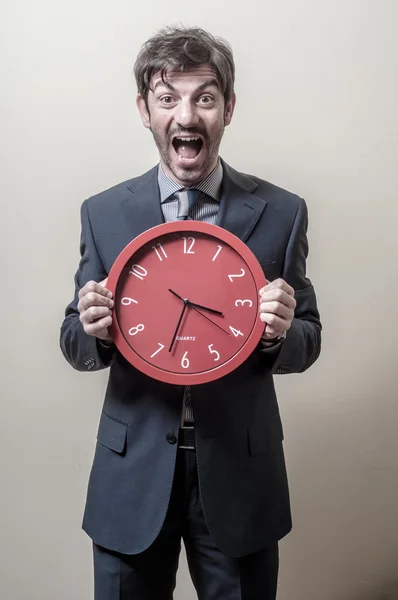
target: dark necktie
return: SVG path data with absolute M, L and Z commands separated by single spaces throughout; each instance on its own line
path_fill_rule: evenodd
M 178 211 L 177 220 L 186 220 L 199 197 L 200 191 L 196 189 L 187 189 L 176 192 L 178 199 Z M 193 416 L 191 397 L 191 387 L 186 385 L 183 401 L 182 424 L 186 426 L 192 426 L 194 421 Z
M 194 189 L 185 189 L 175 193 L 177 194 L 178 200 L 178 211 L 177 220 L 186 220 L 189 216 L 192 209 L 194 205 L 198 199 L 200 194 L 200 190 Z

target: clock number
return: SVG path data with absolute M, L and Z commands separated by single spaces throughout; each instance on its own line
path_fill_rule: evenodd
M 184 254 L 193 254 L 195 253 L 192 249 L 195 243 L 195 238 L 191 237 L 186 238 L 186 237 L 181 238 L 184 240 Z M 192 240 L 192 242 L 188 249 L 187 248 L 187 241 L 190 241 L 188 240 Z
M 163 259 L 160 253 L 157 248 L 158 246 L 162 252 L 164 257 L 167 258 L 168 258 L 166 253 L 164 249 L 160 243 L 157 243 L 156 246 L 153 246 L 152 249 L 155 250 L 156 253 L 160 261 L 164 260 Z
M 143 324 L 140 324 L 136 326 L 131 328 L 129 331 L 129 333 L 131 336 L 135 335 L 140 332 L 144 330 L 144 328 L 145 328 Z
M 143 280 L 144 277 L 148 274 L 146 270 L 141 266 L 137 264 L 135 264 L 132 266 L 132 270 L 129 271 L 129 274 L 134 275 L 140 279 Z
M 220 354 L 214 349 L 212 349 L 213 345 L 214 344 L 210 344 L 208 347 L 209 350 L 211 354 L 216 354 L 217 356 L 218 357 L 214 358 L 214 362 L 218 361 L 220 358 Z
M 239 277 L 243 277 L 245 274 L 245 272 L 243 268 L 241 268 L 241 274 L 234 274 L 228 275 L 229 278 L 231 282 L 233 282 L 233 278 Z
M 214 262 L 222 249 L 222 246 L 218 246 L 218 249 L 212 260 Z
M 188 351 L 186 351 L 182 359 L 181 366 L 186 369 L 188 368 L 190 364 L 188 358 L 186 358 Z
M 230 329 L 234 336 L 237 337 L 240 335 L 244 335 L 241 331 L 236 329 L 231 326 L 229 326 Z
M 157 344 L 161 347 L 151 355 L 151 359 L 152 358 L 162 350 L 165 346 L 160 343 Z
M 133 303 L 138 304 L 138 302 L 137 301 L 133 299 L 128 297 L 123 297 L 121 301 L 121 304 L 125 306 L 131 305 Z
M 244 306 L 245 303 L 249 303 L 250 307 L 252 307 L 253 303 L 252 301 L 248 299 L 242 300 L 239 299 L 235 301 L 235 306 L 238 307 L 239 305 Z

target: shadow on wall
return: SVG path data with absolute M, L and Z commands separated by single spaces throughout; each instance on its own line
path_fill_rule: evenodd
M 397 581 L 386 584 L 380 589 L 366 592 L 351 597 L 350 600 L 398 600 L 398 579 Z

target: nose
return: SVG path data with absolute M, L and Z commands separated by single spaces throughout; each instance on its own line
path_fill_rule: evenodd
M 175 113 L 174 117 L 176 122 L 183 128 L 187 129 L 192 128 L 198 125 L 199 121 L 199 117 L 194 103 L 187 99 L 180 102 Z

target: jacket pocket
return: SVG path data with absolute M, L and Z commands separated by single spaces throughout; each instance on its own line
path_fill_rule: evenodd
M 120 454 L 124 452 L 126 441 L 128 425 L 111 417 L 104 412 L 102 412 L 98 429 L 97 440 L 100 444 Z
M 255 423 L 248 428 L 249 446 L 250 455 L 254 456 L 273 449 L 279 446 L 284 439 L 282 425 L 279 413 L 276 413 L 268 418 Z

